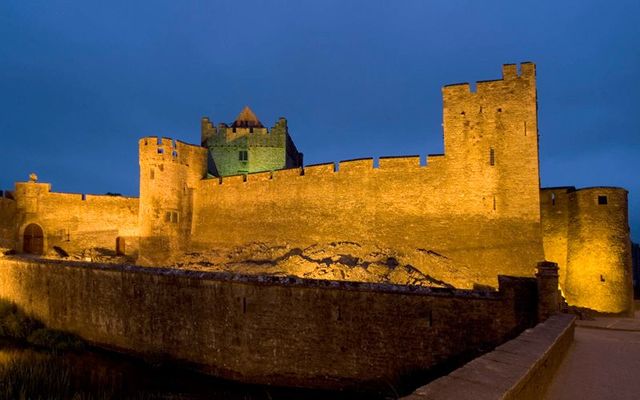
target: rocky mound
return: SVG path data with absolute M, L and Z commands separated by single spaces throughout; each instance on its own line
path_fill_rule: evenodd
M 317 244 L 304 248 L 291 247 L 286 245 L 274 246 L 256 242 L 229 249 L 212 249 L 208 251 L 187 253 L 176 261 L 172 267 L 191 270 L 224 271 L 247 274 L 256 274 L 299 277 L 303 278 L 373 282 L 439 287 L 471 288 L 473 282 L 479 282 L 479 275 L 465 265 L 461 265 L 432 250 L 418 249 L 408 253 L 403 253 L 375 246 L 367 246 L 352 242 L 335 242 L 324 244 Z

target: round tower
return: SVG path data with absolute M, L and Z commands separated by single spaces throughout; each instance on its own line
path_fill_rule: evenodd
M 611 313 L 622 313 L 629 312 L 633 306 L 632 293 L 631 258 L 628 218 L 627 191 L 621 188 L 596 187 L 574 191 L 569 202 L 570 218 L 568 234 L 567 268 L 564 289 L 564 293 L 569 304 L 577 304 L 597 311 Z
M 140 188 L 139 224 L 140 230 L 140 250 L 138 263 L 145 265 L 166 265 L 187 248 L 191 229 L 191 221 L 193 190 L 206 174 L 206 149 L 167 138 L 146 137 L 139 140 Z

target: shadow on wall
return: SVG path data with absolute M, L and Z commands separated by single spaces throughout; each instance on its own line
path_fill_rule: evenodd
M 76 336 L 59 330 L 49 329 L 39 320 L 27 314 L 19 307 L 14 303 L 5 299 L 0 299 L 0 338 L 10 339 L 25 343 L 30 345 L 49 349 L 55 351 L 80 350 L 84 348 L 84 342 Z

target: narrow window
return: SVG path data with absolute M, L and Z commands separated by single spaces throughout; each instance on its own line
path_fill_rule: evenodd
M 164 153 L 164 149 L 162 148 L 158 148 L 157 151 L 158 154 L 162 154 Z
M 524 123 L 524 136 L 527 136 L 527 124 L 525 120 Z
M 242 150 L 240 151 L 239 152 L 239 160 L 242 161 L 248 161 L 248 151 L 246 150 Z
M 232 130 L 233 133 L 236 133 L 236 129 L 235 126 Z
M 608 203 L 608 199 L 606 195 L 599 195 L 598 198 L 598 204 L 601 205 L 607 205 Z
M 150 180 L 153 180 L 155 176 L 154 171 L 153 169 L 150 169 Z
M 600 275 L 600 280 L 601 282 L 605 282 L 605 277 L 602 275 Z
M 165 222 L 171 222 L 171 212 L 166 212 L 165 215 Z
M 555 205 L 556 198 L 555 193 L 551 193 L 551 201 L 552 205 Z
M 496 165 L 495 164 L 495 152 L 493 148 L 490 148 L 489 157 L 489 164 L 492 166 Z
M 253 128 L 252 126 L 249 130 L 250 133 L 253 133 Z
M 496 208 L 496 198 L 494 194 L 493 199 L 493 209 L 495 212 Z

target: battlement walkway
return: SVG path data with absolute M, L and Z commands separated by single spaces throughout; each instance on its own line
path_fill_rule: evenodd
M 576 321 L 574 342 L 558 370 L 546 396 L 547 400 L 579 399 L 584 400 L 599 399 L 634 400 L 640 398 L 640 310 L 636 301 L 636 310 L 634 318 L 600 318 L 590 321 Z

